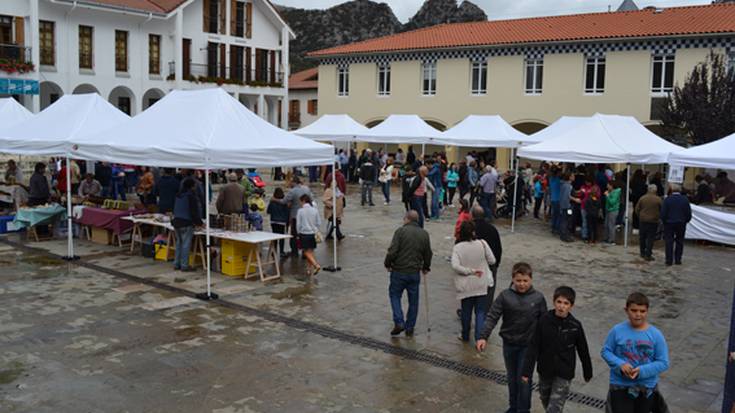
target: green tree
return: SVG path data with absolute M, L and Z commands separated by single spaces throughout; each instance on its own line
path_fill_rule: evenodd
M 711 51 L 706 60 L 698 64 L 687 77 L 682 87 L 677 84 L 673 91 L 668 97 L 661 114 L 661 118 L 666 134 L 672 141 L 697 145 L 707 143 L 729 135 L 735 132 L 735 67 L 728 67 L 727 56 Z

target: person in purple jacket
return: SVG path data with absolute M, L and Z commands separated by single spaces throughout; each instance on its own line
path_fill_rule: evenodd
M 634 292 L 627 297 L 625 310 L 629 320 L 618 324 L 610 330 L 601 352 L 602 357 L 610 367 L 610 386 L 608 396 L 608 409 L 614 413 L 650 413 L 657 402 L 656 394 L 660 374 L 669 369 L 668 345 L 661 331 L 647 322 L 649 299 L 641 292 Z

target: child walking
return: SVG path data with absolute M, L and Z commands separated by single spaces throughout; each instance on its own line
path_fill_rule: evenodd
M 488 338 L 502 316 L 503 322 L 499 334 L 503 341 L 503 353 L 507 376 L 509 395 L 509 408 L 506 413 L 526 413 L 530 412 L 532 383 L 530 379 L 526 382 L 521 381 L 522 372 L 521 368 L 539 317 L 547 311 L 547 306 L 544 295 L 532 288 L 532 268 L 528 263 L 519 262 L 513 266 L 511 287 L 501 292 L 492 305 L 485 321 L 485 326 L 476 345 L 477 350 L 481 352 L 485 350 Z
M 592 365 L 586 338 L 582 325 L 570 312 L 575 303 L 576 293 L 571 287 L 561 286 L 555 290 L 553 298 L 553 309 L 542 315 L 537 324 L 536 329 L 528 349 L 523 366 L 521 379 L 524 383 L 528 383 L 533 373 L 533 367 L 536 362 L 539 376 L 539 383 L 538 388 L 542 404 L 547 413 L 561 413 L 570 390 L 571 382 L 575 375 L 576 355 L 578 353 L 583 369 L 584 381 L 589 382 L 592 377 Z
M 602 357 L 610 367 L 610 384 L 608 396 L 608 406 L 613 413 L 650 413 L 656 403 L 664 403 L 657 390 L 659 375 L 669 369 L 668 346 L 663 334 L 647 321 L 650 300 L 641 292 L 634 292 L 627 297 L 625 310 L 629 320 L 618 324 L 610 330 L 601 352 Z

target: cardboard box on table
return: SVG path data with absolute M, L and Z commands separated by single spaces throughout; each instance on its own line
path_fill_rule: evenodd
M 111 245 L 113 236 L 112 231 L 104 228 L 91 227 L 91 238 L 92 242 L 105 245 Z

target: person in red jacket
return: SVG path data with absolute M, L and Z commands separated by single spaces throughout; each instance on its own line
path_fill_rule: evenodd
M 466 199 L 462 198 L 459 202 L 460 202 L 460 208 L 458 218 L 455 225 L 454 234 L 455 242 L 458 242 L 459 238 L 459 231 L 462 223 L 466 221 L 471 221 L 472 218 L 469 207 L 469 203 Z

